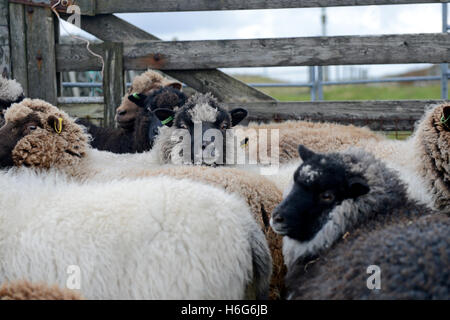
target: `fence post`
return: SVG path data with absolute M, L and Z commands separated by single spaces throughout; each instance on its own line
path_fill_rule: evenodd
M 9 28 L 8 24 L 9 20 L 8 15 L 8 0 L 0 0 L 0 72 L 3 77 L 9 78 L 11 74 L 10 51 L 9 32 Z
M 315 68 L 314 66 L 310 66 L 309 69 L 309 75 L 310 93 L 311 101 L 315 101 L 316 99 L 316 87 L 315 72 Z
M 28 84 L 28 96 L 31 98 L 40 98 L 54 105 L 57 105 L 56 65 L 55 48 L 55 35 L 53 14 L 50 8 L 44 8 L 33 6 L 25 6 L 26 37 Z
M 441 64 L 441 98 L 444 100 L 448 99 L 448 76 L 449 72 L 448 68 L 448 64 L 444 63 L 445 64 Z M 443 3 L 442 6 L 442 29 L 443 33 L 447 33 L 449 29 L 448 20 L 448 8 L 447 3 Z
M 10 23 L 10 34 L 11 64 L 12 78 L 16 79 L 23 87 L 25 95 L 28 96 L 28 79 L 27 66 L 26 43 L 26 31 L 25 16 L 24 5 L 15 3 L 9 3 Z
M 105 65 L 103 77 L 103 93 L 105 106 L 104 115 L 103 126 L 108 127 L 114 127 L 115 123 L 114 118 L 116 109 L 121 103 L 122 98 L 125 92 L 125 87 L 123 63 L 123 43 L 105 42 L 103 44 L 104 49 L 103 52 L 103 57 Z

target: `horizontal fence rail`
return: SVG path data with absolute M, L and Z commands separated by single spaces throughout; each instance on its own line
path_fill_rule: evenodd
M 435 33 L 437 34 L 419 34 L 363 36 L 313 37 L 236 40 L 176 41 L 171 42 L 159 41 L 146 41 L 124 44 L 124 66 L 126 70 L 143 70 L 150 68 L 165 70 L 207 69 L 216 68 L 241 67 L 296 66 L 374 64 L 419 63 L 448 63 L 450 59 L 450 34 Z M 56 46 L 57 64 L 57 71 L 77 71 L 100 70 L 101 66 L 100 60 L 88 52 L 85 45 L 75 44 L 61 44 Z M 103 54 L 103 43 L 90 46 L 96 53 Z
M 135 0 L 131 1 L 119 0 L 78 0 L 74 2 L 81 8 L 81 14 L 88 15 L 136 12 L 162 12 L 185 11 L 210 11 L 233 10 L 272 9 L 301 8 L 324 7 L 349 6 L 382 5 L 401 4 L 436 3 L 443 3 L 448 1 L 442 0 L 305 0 L 301 1 L 295 0 L 198 0 Z M 43 6 L 49 6 L 59 2 L 56 0 L 10 0 L 10 2 Z M 60 5 L 56 8 L 60 11 L 65 11 L 64 5 Z
M 302 102 L 260 102 L 234 103 L 224 104 L 225 107 L 232 108 L 237 106 L 246 108 L 249 112 L 249 120 L 262 121 L 303 119 L 315 121 L 324 121 L 337 122 L 345 124 L 352 124 L 360 126 L 367 126 L 373 130 L 386 131 L 408 131 L 414 129 L 414 123 L 421 118 L 427 107 L 438 104 L 443 102 L 443 100 L 399 100 L 397 101 L 340 101 Z M 102 98 L 96 97 L 84 98 L 82 102 L 72 98 L 58 98 L 58 105 L 64 110 L 73 116 L 86 118 L 103 119 L 103 109 Z
M 321 84 L 325 86 L 330 85 L 351 85 L 360 84 L 383 83 L 410 82 L 425 81 L 440 81 L 442 77 L 440 76 L 418 76 L 414 77 L 404 77 L 392 78 L 374 79 L 352 80 L 326 81 L 322 81 Z M 282 88 L 299 87 L 312 87 L 314 83 L 308 82 L 300 83 L 291 82 L 287 83 L 247 83 L 247 85 L 257 88 L 265 88 L 278 87 Z M 103 83 L 97 82 L 62 82 L 63 87 L 72 88 L 76 87 L 83 88 L 102 88 Z M 126 86 L 130 87 L 132 83 L 127 83 Z M 450 78 L 450 74 L 447 74 L 447 78 Z

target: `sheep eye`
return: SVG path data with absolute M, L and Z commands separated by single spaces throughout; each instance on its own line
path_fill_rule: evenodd
M 221 130 L 225 130 L 229 128 L 228 127 L 227 123 L 222 123 L 220 127 Z
M 335 198 L 334 194 L 331 192 L 329 191 L 327 191 L 320 194 L 320 200 L 324 201 L 325 202 L 332 202 Z
M 28 130 L 32 131 L 37 129 L 37 126 L 33 125 L 29 125 L 31 126 L 28 126 Z

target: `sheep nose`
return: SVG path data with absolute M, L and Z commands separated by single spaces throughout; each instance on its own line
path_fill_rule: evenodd
M 276 223 L 282 223 L 284 222 L 284 218 L 280 215 L 277 215 L 273 217 L 273 221 Z
M 118 111 L 118 115 L 121 116 L 125 115 L 127 112 L 126 110 L 120 110 L 122 111 Z

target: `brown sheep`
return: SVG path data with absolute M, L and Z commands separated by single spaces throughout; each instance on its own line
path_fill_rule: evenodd
M 0 288 L 0 300 L 83 300 L 82 296 L 75 291 L 66 289 L 62 289 L 55 285 L 51 286 L 43 283 L 38 284 L 34 284 L 24 280 L 22 281 L 8 282 L 3 284 Z
M 135 120 L 140 109 L 137 105 L 128 99 L 129 94 L 138 93 L 149 95 L 155 91 L 163 87 L 172 87 L 178 90 L 182 90 L 182 84 L 179 82 L 170 80 L 153 70 L 147 70 L 147 71 L 133 79 L 131 86 L 128 91 L 124 96 L 121 104 L 116 110 L 115 120 L 121 128 L 133 131 Z

